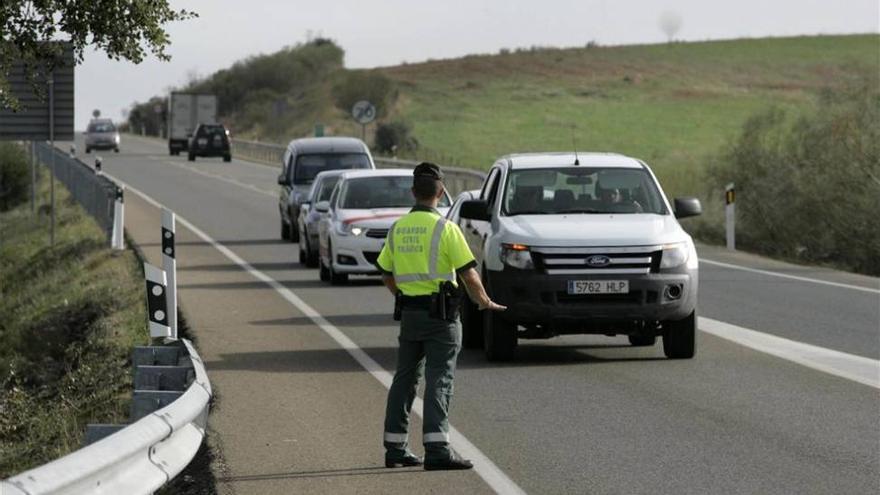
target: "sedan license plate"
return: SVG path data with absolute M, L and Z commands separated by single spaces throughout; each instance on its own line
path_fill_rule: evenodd
M 198 140 L 197 141 L 200 146 L 203 146 L 207 145 L 208 139 L 206 138 L 198 138 Z
M 629 285 L 627 280 L 570 280 L 568 283 L 568 294 L 576 295 L 581 294 L 625 294 L 629 292 Z

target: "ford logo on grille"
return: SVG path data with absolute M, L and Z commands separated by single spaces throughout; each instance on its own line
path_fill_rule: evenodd
M 592 267 L 596 267 L 598 268 L 605 267 L 611 264 L 611 260 L 609 257 L 602 255 L 594 255 L 586 258 L 586 264 Z

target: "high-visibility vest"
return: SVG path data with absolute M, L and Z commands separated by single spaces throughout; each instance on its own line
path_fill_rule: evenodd
M 456 283 L 455 270 L 473 260 L 473 256 L 458 227 L 433 211 L 416 210 L 398 219 L 389 231 L 385 245 L 377 261 L 381 269 L 392 273 L 399 290 L 406 296 L 428 295 L 437 292 L 441 283 L 445 281 Z

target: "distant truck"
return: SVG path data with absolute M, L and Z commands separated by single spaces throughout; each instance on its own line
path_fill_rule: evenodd
M 188 150 L 188 139 L 199 124 L 213 124 L 217 122 L 217 96 L 210 94 L 202 94 L 179 92 L 172 92 L 169 98 L 168 117 L 168 139 L 169 153 L 176 156 L 182 151 Z

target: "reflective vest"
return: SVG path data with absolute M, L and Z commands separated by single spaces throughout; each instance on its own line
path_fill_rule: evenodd
M 473 262 L 474 258 L 458 226 L 448 221 L 435 211 L 418 208 L 397 220 L 389 231 L 386 241 L 377 261 L 380 268 L 387 273 L 391 273 L 400 291 L 407 296 L 427 295 L 438 292 L 440 284 L 445 280 L 456 284 L 456 270 Z

